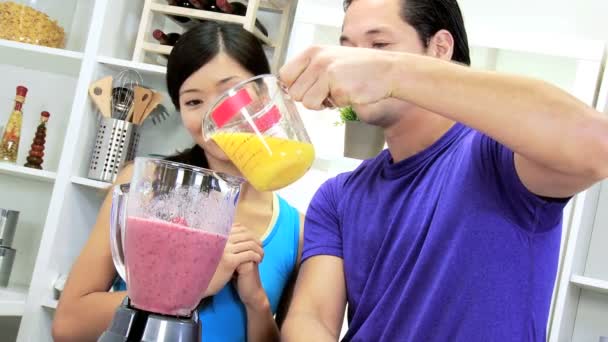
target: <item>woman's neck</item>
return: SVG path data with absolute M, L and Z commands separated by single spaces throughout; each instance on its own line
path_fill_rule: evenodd
M 265 208 L 269 203 L 272 210 L 272 200 L 273 196 L 271 192 L 263 192 L 257 191 L 250 183 L 246 182 L 241 186 L 241 190 L 239 198 L 239 203 L 255 204 L 262 204 Z M 235 176 L 242 176 L 237 168 L 232 163 L 220 160 L 205 152 L 206 157 L 210 168 L 215 171 L 224 173 Z

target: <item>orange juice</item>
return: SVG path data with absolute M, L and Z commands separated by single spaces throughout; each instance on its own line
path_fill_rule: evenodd
M 259 137 L 254 133 L 216 133 L 212 138 L 237 167 L 245 178 L 259 191 L 270 191 L 282 188 L 294 182 L 304 175 L 312 165 L 315 154 L 312 144 L 275 137 Z

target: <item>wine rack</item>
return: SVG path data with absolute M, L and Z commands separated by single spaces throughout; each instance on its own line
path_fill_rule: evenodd
M 293 23 L 298 0 L 248 0 L 247 5 L 247 12 L 244 16 L 173 6 L 153 0 L 145 0 L 136 40 L 133 61 L 143 63 L 146 53 L 151 53 L 163 55 L 169 55 L 173 47 L 146 41 L 146 37 L 151 33 L 153 15 L 161 14 L 187 30 L 193 22 L 183 23 L 175 20 L 174 16 L 233 23 L 239 24 L 263 41 L 268 48 L 272 49 L 271 69 L 276 72 L 285 60 L 288 40 Z M 280 16 L 280 25 L 277 33 L 272 37 L 265 36 L 255 25 L 261 11 L 270 12 Z

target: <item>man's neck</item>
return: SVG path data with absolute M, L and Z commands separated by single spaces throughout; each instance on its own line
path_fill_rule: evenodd
M 425 150 L 442 137 L 455 123 L 455 122 L 437 114 L 416 107 L 412 112 L 405 115 L 397 122 L 391 126 L 385 129 L 385 136 L 388 147 L 394 162 L 397 163 Z

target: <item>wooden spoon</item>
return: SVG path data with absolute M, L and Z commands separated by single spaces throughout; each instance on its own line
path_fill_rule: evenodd
M 152 99 L 145 110 L 143 114 L 140 118 L 137 124 L 142 124 L 145 120 L 163 100 L 163 97 L 161 93 L 153 91 L 153 95 Z
M 128 119 L 128 120 L 137 125 L 140 124 L 141 118 L 153 99 L 154 92 L 152 90 L 142 87 L 137 86 L 135 89 L 135 98 L 133 107 L 133 111 Z
M 112 76 L 107 76 L 91 84 L 89 90 L 89 94 L 100 112 L 105 118 L 111 118 L 112 112 L 111 108 L 112 100 L 112 84 L 113 80 Z

